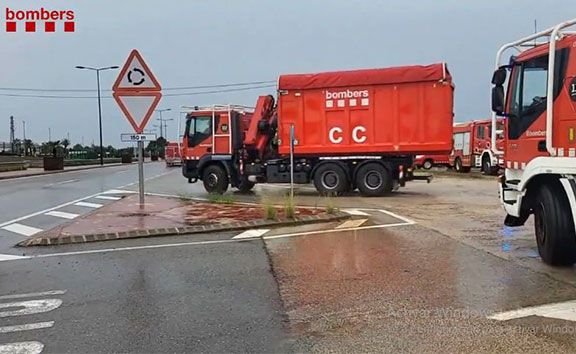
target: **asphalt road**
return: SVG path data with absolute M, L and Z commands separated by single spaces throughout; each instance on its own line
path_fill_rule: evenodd
M 232 239 L 234 232 L 26 249 L 5 248 L 1 254 L 32 256 L 28 258 L 0 261 L 0 344 L 13 351 L 18 345 L 47 352 L 463 352 L 572 352 L 576 350 L 576 315 L 574 269 L 556 269 L 544 266 L 533 255 L 535 245 L 528 226 L 511 235 L 502 232 L 501 215 L 491 182 L 446 177 L 431 184 L 414 184 L 389 198 L 363 198 L 353 195 L 336 200 L 341 208 L 367 214 L 373 221 L 368 227 L 342 232 L 333 229 L 336 225 L 281 229 L 265 234 L 262 239 L 239 241 Z M 56 201 L 60 188 L 45 190 L 45 205 L 26 208 L 25 213 L 114 188 L 133 189 L 134 172 L 119 173 L 112 168 L 98 171 L 102 176 L 78 178 L 83 186 L 106 180 L 101 186 L 82 193 L 83 189 Z M 166 175 L 163 165 L 147 165 L 149 172 L 148 191 L 178 196 L 207 197 L 199 184 L 189 185 L 176 168 Z M 248 196 L 230 194 L 239 201 L 256 201 L 264 198 L 281 199 L 282 187 L 265 187 Z M 298 196 L 299 204 L 318 205 L 327 202 L 304 187 Z M 6 315 L 15 301 L 22 312 Z M 555 307 L 532 310 L 528 307 L 548 304 Z M 12 210 L 11 218 L 19 218 L 19 213 Z M 21 180 L 24 189 L 31 181 Z M 518 313 L 506 312 L 517 309 L 524 309 Z M 34 218 L 24 220 L 32 225 Z

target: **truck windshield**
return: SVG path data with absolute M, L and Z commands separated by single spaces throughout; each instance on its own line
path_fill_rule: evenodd
M 191 147 L 195 146 L 199 144 L 211 136 L 212 132 L 212 116 L 197 116 L 189 118 L 186 125 L 186 135 L 188 138 L 188 146 Z

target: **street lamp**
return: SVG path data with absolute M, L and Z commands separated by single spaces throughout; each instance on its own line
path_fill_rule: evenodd
M 99 131 L 100 153 L 100 163 L 102 167 L 104 163 L 103 157 L 104 158 L 103 148 L 102 127 L 101 101 L 100 84 L 100 71 L 115 69 L 120 68 L 117 66 L 113 66 L 100 68 L 96 68 L 81 66 L 77 66 L 74 68 L 81 69 L 91 70 L 96 72 L 97 80 L 98 103 L 99 123 Z
M 171 111 L 171 108 L 165 108 L 167 109 L 162 109 L 154 110 L 160 114 L 160 118 L 157 120 L 160 120 L 160 137 L 163 137 L 163 121 L 162 112 Z

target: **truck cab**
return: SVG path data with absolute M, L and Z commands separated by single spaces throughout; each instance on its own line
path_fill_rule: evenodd
M 500 200 L 507 214 L 505 224 L 512 227 L 523 225 L 530 215 L 534 215 L 535 232 L 539 253 L 544 262 L 554 265 L 573 265 L 576 261 L 576 161 L 576 34 L 564 30 L 576 24 L 575 19 L 502 46 L 496 56 L 496 70 L 493 75 L 492 104 L 494 123 L 498 116 L 505 117 L 505 135 L 504 154 L 505 172 L 500 178 Z M 502 54 L 510 48 L 517 51 L 505 65 L 501 65 Z M 493 152 L 500 153 L 498 147 L 493 145 Z

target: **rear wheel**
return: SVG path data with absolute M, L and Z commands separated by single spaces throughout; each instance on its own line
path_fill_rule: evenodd
M 350 183 L 346 174 L 342 167 L 333 163 L 330 163 L 319 166 L 314 175 L 314 184 L 318 192 L 324 195 L 337 195 L 347 191 L 350 189 Z
M 457 172 L 462 173 L 466 173 L 470 171 L 470 167 L 464 167 L 462 161 L 460 157 L 457 157 L 454 163 L 454 167 Z
M 369 163 L 359 168 L 356 178 L 356 184 L 361 194 L 361 195 L 370 197 L 381 196 L 391 191 L 391 186 L 392 184 L 389 172 L 385 167 L 377 163 Z
M 499 168 L 492 166 L 490 157 L 487 155 L 485 155 L 482 160 L 482 172 L 486 175 L 493 175 L 498 171 L 496 170 Z
M 564 190 L 559 184 L 544 184 L 541 187 L 535 199 L 533 206 L 535 230 L 539 254 L 544 262 L 551 265 L 566 266 L 570 266 L 576 263 L 576 234 L 570 206 Z
M 226 192 L 229 184 L 229 180 L 226 172 L 221 166 L 217 165 L 211 165 L 206 168 L 203 173 L 203 178 L 202 178 L 205 189 L 208 193 L 215 194 L 222 194 Z
M 432 160 L 427 160 L 423 163 L 422 167 L 427 170 L 431 169 L 433 167 L 433 163 Z

